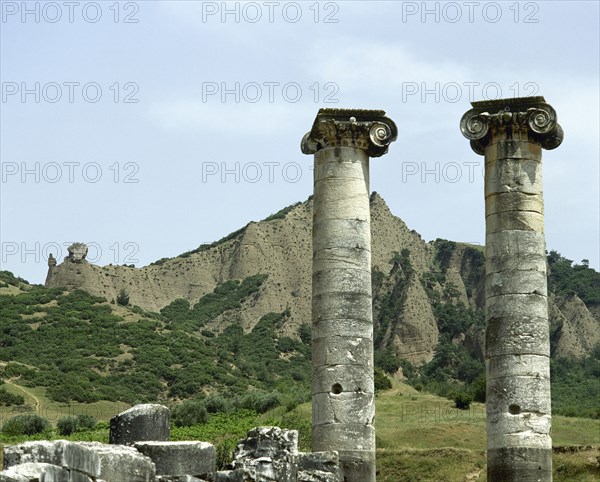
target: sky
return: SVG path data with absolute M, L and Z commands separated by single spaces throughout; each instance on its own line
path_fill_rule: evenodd
M 89 247 L 88 260 L 96 264 L 135 264 L 138 268 L 163 257 L 172 257 L 212 241 L 312 195 L 312 157 L 300 153 L 301 137 L 310 129 L 319 107 L 382 109 L 397 123 L 399 135 L 387 154 L 371 161 L 371 190 L 380 193 L 394 214 L 429 241 L 438 238 L 485 244 L 483 162 L 459 131 L 459 121 L 474 100 L 541 95 L 554 107 L 566 135 L 561 147 L 543 152 L 546 246 L 577 262 L 586 258 L 596 270 L 600 265 L 599 82 L 599 1 L 417 2 L 389 1 L 215 2 L 187 1 L 89 2 L 83 1 L 31 2 L 1 1 L 0 27 L 0 166 L 0 267 L 35 283 L 44 283 L 49 252 L 61 261 L 73 241 L 85 242 Z

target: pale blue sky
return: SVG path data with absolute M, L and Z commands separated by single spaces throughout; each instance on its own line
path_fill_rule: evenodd
M 299 145 L 320 107 L 381 108 L 399 125 L 399 136 L 387 155 L 371 163 L 371 189 L 379 192 L 395 214 L 429 241 L 438 237 L 484 244 L 483 159 L 472 152 L 458 128 L 461 115 L 470 108 L 470 93 L 475 100 L 538 93 L 554 106 L 566 137 L 559 149 L 544 152 L 544 180 L 547 246 L 578 262 L 585 257 L 599 269 L 599 2 L 484 2 L 229 2 L 159 1 L 123 2 L 25 2 L 29 13 L 22 11 L 22 2 L 2 2 L 0 62 L 2 87 L 0 152 L 2 165 L 1 216 L 2 267 L 33 282 L 43 282 L 46 272 L 45 256 L 73 241 L 91 243 L 90 258 L 99 264 L 128 262 L 140 267 L 162 257 L 173 256 L 214 240 L 297 201 L 304 201 L 312 192 L 312 157 L 301 155 Z M 223 87 L 232 91 L 221 99 Z

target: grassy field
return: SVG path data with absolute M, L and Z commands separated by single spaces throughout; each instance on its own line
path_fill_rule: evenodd
M 7 419 L 20 413 L 27 412 L 34 412 L 43 417 L 48 419 L 54 424 L 60 417 L 82 414 L 90 415 L 101 421 L 107 421 L 116 414 L 117 414 L 131 407 L 127 404 L 122 402 L 101 401 L 87 404 L 76 402 L 72 402 L 69 404 L 53 402 L 45 396 L 45 388 L 39 387 L 33 388 L 25 387 L 7 380 L 3 386 L 8 392 L 24 396 L 25 402 L 25 406 L 21 408 L 17 406 L 13 407 L 6 407 L 0 406 L 0 425 Z
M 486 482 L 485 457 L 486 438 L 485 429 L 485 405 L 473 404 L 470 410 L 456 410 L 452 401 L 415 391 L 412 387 L 396 382 L 394 388 L 378 395 L 376 409 L 378 482 Z M 553 456 L 554 482 L 591 482 L 600 480 L 600 420 L 554 416 L 553 421 L 553 444 L 556 449 Z M 573 447 L 573 449 L 558 453 L 562 447 Z M 584 449 L 574 447 L 590 446 Z
M 432 395 L 418 392 L 411 387 L 400 383 L 395 383 L 394 388 L 378 395 L 376 407 L 376 423 L 378 447 L 384 449 L 398 449 L 403 448 L 426 449 L 447 447 L 472 450 L 485 450 L 485 405 L 476 403 L 472 404 L 469 410 L 456 410 L 452 401 Z M 553 421 L 553 446 L 600 444 L 600 420 L 581 418 L 554 416 Z
M 395 381 L 393 388 L 377 395 L 376 411 L 378 482 L 486 482 L 485 457 L 485 407 L 481 404 L 473 404 L 470 410 L 456 410 L 451 401 L 425 393 L 418 392 L 411 387 Z M 600 480 L 600 420 L 555 416 L 553 420 L 553 441 L 555 449 L 553 457 L 555 482 L 594 482 Z M 69 406 L 50 403 L 41 389 L 25 389 L 30 407 L 38 399 L 44 415 L 44 407 L 50 407 L 45 413 L 60 412 L 60 416 L 75 413 L 102 414 L 98 418 L 105 421 L 128 406 L 108 402 L 99 402 L 95 404 L 73 404 Z M 223 439 L 221 435 L 210 427 L 197 429 L 174 429 L 172 435 L 173 440 L 198 436 L 213 442 Z M 310 426 L 311 413 L 310 404 L 302 404 L 294 410 L 291 428 Z M 253 420 L 240 420 L 240 423 L 272 424 L 285 419 L 284 408 L 280 407 Z M 76 434 L 67 438 L 106 441 L 108 437 L 107 423 L 103 423 L 98 430 Z M 301 432 L 302 449 L 307 449 L 308 439 L 307 434 Z M 13 443 L 23 439 L 3 439 L 0 434 L 0 440 Z M 9 388 L 16 391 L 20 389 L 16 384 Z M 45 433 L 45 437 L 57 435 Z

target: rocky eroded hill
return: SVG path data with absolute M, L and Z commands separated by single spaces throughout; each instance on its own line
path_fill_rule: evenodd
M 129 296 L 129 303 L 156 313 L 181 297 L 193 304 L 224 282 L 260 274 L 268 275 L 259 296 L 244 301 L 240 308 L 229 310 L 208 323 L 208 328 L 218 333 L 230 322 L 238 322 L 247 332 L 266 314 L 288 311 L 287 321 L 279 329 L 282 335 L 297 336 L 298 328 L 311 320 L 311 241 L 312 204 L 310 200 L 288 207 L 260 222 L 252 222 L 224 239 L 170 259 L 163 259 L 143 268 L 120 266 L 95 266 L 85 260 L 85 252 L 75 251 L 60 264 L 49 268 L 46 286 L 80 289 L 113 301 L 123 289 Z M 382 198 L 375 192 L 371 197 L 375 339 L 378 350 L 392 349 L 398 357 L 417 365 L 431 361 L 441 332 L 451 337 L 453 343 L 463 345 L 479 358 L 483 358 L 483 293 L 484 263 L 482 247 L 441 240 L 429 243 L 392 213 Z M 550 298 L 550 320 L 554 355 L 576 359 L 586 356 L 600 341 L 600 311 L 596 305 L 582 301 L 575 291 L 558 290 Z M 452 326 L 444 326 L 444 320 L 452 320 Z

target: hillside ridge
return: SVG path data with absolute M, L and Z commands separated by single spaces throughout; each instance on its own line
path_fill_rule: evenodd
M 301 325 L 311 321 L 312 197 L 305 201 L 287 207 L 261 221 L 252 222 L 222 239 L 170 259 L 163 259 L 142 268 L 122 266 L 96 266 L 83 259 L 66 258 L 62 263 L 49 267 L 46 287 L 63 287 L 69 290 L 82 289 L 93 295 L 115 300 L 121 290 L 126 290 L 131 304 L 153 312 L 159 311 L 177 299 L 186 299 L 192 304 L 214 290 L 216 286 L 229 280 L 242 280 L 257 273 L 268 274 L 259 299 L 210 322 L 210 330 L 221 331 L 225 320 L 235 321 L 248 330 L 266 313 L 280 313 L 287 309 L 292 313 L 281 332 L 293 336 Z M 484 303 L 483 281 L 484 275 L 482 247 L 440 240 L 428 242 L 391 212 L 383 198 L 375 192 L 370 195 L 374 286 L 375 330 L 380 333 L 379 340 L 380 347 L 392 347 L 398 356 L 413 363 L 422 364 L 432 359 L 439 337 L 439 329 L 434 310 L 437 298 L 442 303 L 461 303 L 466 307 L 482 310 Z M 595 306 L 587 307 L 577 295 L 566 296 L 562 294 L 550 297 L 550 321 L 554 331 L 553 352 L 562 356 L 580 358 L 587 355 L 600 340 L 600 310 Z M 483 353 L 482 327 L 471 327 L 456 340 L 470 347 L 471 352 Z M 381 320 L 378 312 L 382 301 L 393 293 L 395 297 L 394 306 L 388 306 L 387 321 Z

